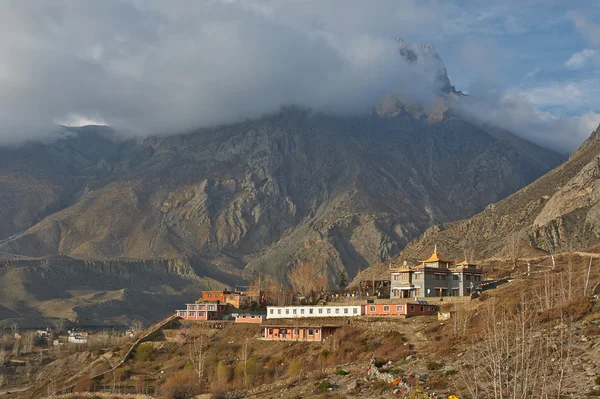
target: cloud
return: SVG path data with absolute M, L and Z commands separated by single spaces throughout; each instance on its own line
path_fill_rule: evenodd
M 0 18 L 3 34 L 0 38 L 0 54 L 4 54 L 0 67 L 0 119 L 3 123 L 0 140 L 13 142 L 44 135 L 54 123 L 78 123 L 96 120 L 136 134 L 161 134 L 232 122 L 278 111 L 281 106 L 292 104 L 334 114 L 354 114 L 370 111 L 381 96 L 395 90 L 408 97 L 428 91 L 426 59 L 414 65 L 399 56 L 393 36 L 423 29 L 438 22 L 436 3 L 382 1 L 375 5 L 357 1 L 338 3 L 285 1 L 183 1 L 174 6 L 161 1 L 109 0 L 84 0 L 74 3 L 66 0 L 47 3 L 20 1 L 1 6 Z
M 600 113 L 590 110 L 574 115 L 557 116 L 556 114 L 543 110 L 542 105 L 550 106 L 559 101 L 559 97 L 562 92 L 559 85 L 547 87 L 537 87 L 528 92 L 520 89 L 511 89 L 503 91 L 493 87 L 482 85 L 473 89 L 469 97 L 458 99 L 455 103 L 455 109 L 464 116 L 472 119 L 479 123 L 508 130 L 529 141 L 564 154 L 572 152 L 597 128 L 600 121 Z M 541 93 L 550 93 L 552 98 L 545 98 Z
M 600 55 L 597 50 L 589 49 L 585 49 L 575 53 L 566 61 L 565 65 L 567 68 L 575 70 L 584 68 L 590 66 L 595 66 L 600 65 Z
M 437 0 L 326 1 L 310 0 L 181 0 L 174 4 L 159 0 L 93 0 L 40 2 L 33 0 L 0 2 L 0 122 L 0 143 L 17 143 L 29 139 L 47 137 L 57 124 L 79 125 L 92 122 L 112 125 L 118 130 L 140 135 L 176 133 L 196 128 L 234 122 L 276 112 L 284 105 L 297 105 L 328 113 L 350 115 L 370 112 L 380 97 L 390 93 L 422 102 L 430 101 L 441 61 L 433 57 L 420 57 L 416 63 L 399 56 L 393 37 L 399 36 L 416 43 L 436 42 L 448 45 L 446 55 L 454 59 L 453 68 L 461 83 L 484 82 L 490 86 L 505 71 L 499 61 L 507 58 L 489 37 L 505 36 L 514 37 L 556 24 L 541 0 L 526 2 L 513 0 L 500 4 L 491 0 L 482 2 L 479 8 Z M 524 118 L 514 116 L 516 132 L 544 143 L 548 126 L 555 114 L 550 108 L 560 108 L 560 92 L 539 86 L 516 93 L 543 123 L 520 127 L 515 123 Z M 505 106 L 506 110 L 493 110 L 497 114 L 520 111 L 505 97 L 479 90 L 481 97 L 476 101 L 477 87 L 457 87 L 470 92 L 475 111 L 464 114 L 478 115 L 477 106 Z M 588 101 L 594 101 L 585 91 L 580 97 L 563 96 L 563 104 L 581 105 L 580 115 L 593 118 Z M 581 22 L 578 13 L 570 16 L 588 31 L 594 27 L 588 21 Z M 455 41 L 464 41 L 465 34 L 471 37 L 461 51 Z M 558 145 L 562 139 L 548 138 L 549 146 Z M 544 97 L 557 99 L 551 104 L 545 104 Z M 494 117 L 489 122 L 503 123 L 502 118 Z M 529 128 L 538 128 L 540 133 L 531 134 Z M 567 149 L 579 143 L 565 143 Z
M 584 37 L 589 44 L 596 46 L 600 46 L 600 25 L 594 23 L 590 21 L 586 15 L 579 11 L 571 11 L 566 14 L 571 20 L 574 24 L 579 33 Z M 594 8 L 589 8 L 589 13 L 595 11 Z M 594 14 L 598 15 L 598 11 Z

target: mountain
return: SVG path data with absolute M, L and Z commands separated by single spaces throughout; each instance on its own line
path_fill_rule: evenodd
M 137 314 L 141 318 L 152 318 L 152 304 L 164 304 L 169 293 L 180 292 L 190 301 L 203 287 L 242 284 L 261 271 L 285 281 L 287 271 L 301 260 L 308 260 L 325 272 L 333 285 L 344 270 L 350 278 L 371 264 L 395 257 L 410 241 L 432 226 L 469 217 L 521 188 L 564 161 L 560 155 L 527 142 L 510 133 L 473 124 L 452 111 L 446 98 L 463 95 L 450 85 L 443 62 L 431 46 L 412 46 L 399 41 L 399 53 L 413 63 L 427 63 L 433 76 L 434 100 L 425 106 L 392 96 L 384 97 L 371 114 L 359 117 L 333 117 L 293 107 L 283 108 L 279 113 L 235 124 L 174 135 L 128 138 L 106 127 L 63 128 L 61 138 L 47 143 L 28 143 L 18 148 L 0 148 L 0 274 L 3 284 L 12 288 L 0 296 L 0 305 L 20 314 L 54 318 L 63 315 L 103 323 L 117 322 L 114 307 L 127 307 L 125 297 L 143 298 L 148 307 Z M 46 305 L 57 298 L 73 300 L 66 311 Z M 108 290 L 102 283 L 104 275 L 125 277 L 112 279 Z M 44 286 L 44 279 L 51 275 L 57 277 Z
M 462 259 L 465 255 L 480 258 L 490 258 L 494 257 L 509 258 L 533 256 L 576 250 L 597 249 L 600 237 L 600 126 L 571 156 L 569 160 L 525 187 L 501 201 L 487 206 L 484 211 L 468 219 L 436 225 L 429 228 L 424 234 L 407 245 L 392 263 L 414 260 L 430 253 L 434 245 L 448 257 Z M 377 273 L 384 274 L 388 266 L 380 263 L 372 269 Z

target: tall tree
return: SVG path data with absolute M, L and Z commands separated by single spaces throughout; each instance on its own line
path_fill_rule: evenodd
M 340 278 L 339 287 L 340 289 L 344 289 L 347 285 L 347 275 L 345 271 L 342 271 Z
M 296 268 L 288 274 L 288 279 L 293 289 L 301 294 L 305 297 L 308 304 L 316 304 L 320 298 L 321 294 L 327 286 L 327 278 L 325 274 L 316 272 L 310 262 L 304 261 L 299 264 Z

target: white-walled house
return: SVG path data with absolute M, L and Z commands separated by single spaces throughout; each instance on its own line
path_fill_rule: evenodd
M 267 319 L 303 318 L 328 317 L 348 317 L 359 316 L 363 314 L 363 305 L 341 305 L 337 306 L 333 305 L 330 306 L 316 305 L 314 306 L 267 306 Z

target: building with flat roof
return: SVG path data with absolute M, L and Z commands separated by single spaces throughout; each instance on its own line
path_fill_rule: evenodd
M 185 320 L 211 320 L 220 319 L 224 313 L 226 305 L 225 304 L 211 303 L 196 303 L 192 304 L 186 304 L 186 310 L 177 310 L 176 312 L 177 316 Z
M 349 317 L 362 315 L 362 305 L 332 305 L 330 306 L 317 305 L 313 306 L 268 306 L 266 318 L 271 319 L 302 318 L 315 318 L 338 317 Z
M 480 286 L 482 279 L 482 269 L 466 260 L 456 264 L 452 260 L 448 260 L 439 255 L 436 247 L 433 254 L 427 259 L 420 262 L 419 266 L 407 266 L 406 260 L 401 267 L 390 269 L 391 281 L 390 298 L 411 298 L 457 296 L 468 296 Z

